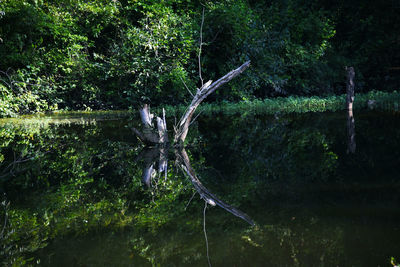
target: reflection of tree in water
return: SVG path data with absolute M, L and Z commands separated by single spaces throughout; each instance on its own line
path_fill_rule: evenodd
M 304 115 L 304 118 L 297 118 L 287 115 L 281 115 L 273 117 L 265 116 L 253 117 L 249 115 L 244 118 L 232 118 L 230 121 L 216 118 L 205 118 L 198 123 L 207 125 L 214 131 L 200 130 L 205 127 L 199 126 L 200 133 L 207 142 L 204 153 L 208 155 L 208 165 L 218 170 L 223 170 L 232 182 L 233 177 L 242 177 L 246 179 L 252 176 L 255 180 L 274 181 L 280 180 L 288 183 L 315 180 L 327 180 L 336 172 L 338 155 L 334 148 L 334 142 L 338 133 L 336 124 L 329 123 L 325 116 L 320 118 L 316 115 Z
M 142 265 L 150 264 L 205 265 L 206 254 L 202 229 L 204 225 L 204 200 L 194 198 L 191 206 L 186 204 L 195 191 L 211 198 L 217 205 L 217 201 L 205 192 L 195 188 L 191 178 L 182 167 L 193 170 L 206 189 L 231 204 L 243 208 L 257 221 L 258 226 L 251 227 L 225 210 L 207 208 L 207 237 L 213 265 L 246 265 L 251 259 L 255 266 L 272 265 L 291 266 L 297 263 L 304 266 L 323 261 L 327 265 L 343 265 L 343 261 L 357 264 L 357 258 L 344 246 L 350 232 L 356 232 L 371 244 L 375 239 L 356 225 L 351 227 L 342 222 L 325 220 L 319 213 L 290 207 L 294 203 L 319 200 L 308 193 L 300 193 L 320 181 L 326 181 L 337 167 L 332 153 L 336 153 L 335 140 L 346 140 L 345 132 L 337 125 L 343 125 L 343 114 L 337 114 L 337 124 L 323 117 L 319 121 L 317 115 L 298 118 L 279 116 L 272 119 L 254 120 L 235 118 L 228 120 L 215 118 L 221 129 L 211 123 L 205 124 L 205 119 L 199 121 L 197 145 L 187 152 L 190 164 L 186 167 L 183 154 L 178 165 L 169 167 L 167 177 L 159 172 L 159 162 L 163 162 L 159 151 L 153 152 L 155 161 L 153 167 L 160 175 L 153 175 L 152 190 L 142 190 L 143 166 L 134 160 L 153 157 L 140 155 L 141 147 L 131 139 L 127 141 L 109 137 L 101 123 L 94 125 L 55 128 L 14 131 L 8 129 L 1 138 L 11 142 L 0 150 L 5 155 L 4 166 L 10 163 L 9 151 L 14 150 L 28 157 L 36 154 L 41 156 L 20 164 L 17 170 L 30 169 L 19 173 L 0 188 L 6 191 L 9 202 L 7 227 L 4 233 L 7 237 L 1 241 L 10 250 L 0 250 L 1 261 L 5 266 L 31 258 L 46 260 L 42 255 L 54 254 L 50 263 L 63 262 L 73 254 L 82 264 L 107 262 L 108 257 L 119 257 L 114 262 Z M 358 146 L 358 151 L 369 162 L 375 162 L 379 158 L 393 164 L 381 143 L 374 141 L 373 136 L 400 136 L 393 123 L 385 123 L 380 119 L 373 128 L 368 128 L 368 142 L 379 148 L 380 154 L 366 153 L 365 146 Z M 306 179 L 313 179 L 306 187 L 296 186 Z M 367 123 L 359 118 L 357 126 L 363 129 Z M 390 146 L 399 147 L 398 139 L 393 140 Z M 94 250 L 90 252 L 82 248 L 89 245 Z M 395 197 L 391 191 L 381 196 Z M 4 210 L 0 210 L 0 218 L 3 222 Z M 189 179 L 181 177 L 182 170 Z M 210 128 L 207 135 L 201 130 Z M 361 131 L 357 138 L 363 141 Z M 292 192 L 299 192 L 300 199 Z M 308 172 L 315 172 L 309 178 Z
M 209 266 L 211 266 L 211 263 L 209 255 L 209 248 L 206 227 L 206 214 L 207 204 L 213 206 L 217 205 L 236 216 L 244 220 L 254 227 L 255 224 L 248 215 L 233 207 L 219 199 L 219 198 L 210 192 L 201 182 L 198 178 L 195 172 L 191 166 L 189 157 L 185 149 L 175 150 L 176 160 L 176 164 L 181 168 L 183 172 L 190 180 L 197 192 L 204 201 L 203 220 L 203 230 L 206 243 L 206 253 Z M 143 151 L 140 155 L 142 155 L 145 163 L 145 167 L 143 171 L 143 178 L 142 180 L 145 185 L 150 188 L 154 186 L 157 188 L 157 181 L 153 185 L 151 181 L 159 179 L 152 179 L 157 176 L 157 172 L 154 167 L 158 163 L 158 174 L 164 173 L 167 178 L 167 155 L 165 147 L 152 147 Z M 194 193 L 192 197 L 189 201 L 189 203 L 194 196 Z M 157 159 L 158 154 L 159 158 Z
M 189 157 L 185 149 L 175 150 L 176 159 L 176 163 L 189 178 L 193 186 L 202 199 L 211 206 L 217 205 L 236 216 L 244 220 L 254 227 L 255 224 L 251 218 L 246 214 L 226 203 L 210 192 L 201 182 L 198 178 L 195 172 L 191 166 Z M 167 177 L 167 148 L 163 147 L 152 147 L 144 150 L 140 153 L 139 158 L 142 156 L 145 163 L 145 167 L 143 170 L 143 183 L 149 188 L 154 186 L 157 187 L 157 181 L 153 185 L 152 182 L 154 177 L 164 172 L 165 177 Z M 158 173 L 154 166 L 158 164 Z
M 352 110 L 348 110 L 347 113 L 347 137 L 348 139 L 347 146 L 348 144 L 347 153 L 355 153 L 356 148 L 355 129 L 355 121 Z

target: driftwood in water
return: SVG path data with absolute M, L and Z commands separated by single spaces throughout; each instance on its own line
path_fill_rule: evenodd
M 153 125 L 153 121 L 154 115 L 150 113 L 150 108 L 146 103 L 140 110 L 140 115 L 143 126 L 141 131 L 133 127 L 132 130 L 138 137 L 140 140 L 146 144 L 152 145 L 155 144 L 165 144 L 168 142 L 168 138 L 166 122 L 165 117 L 165 111 L 163 108 L 163 118 L 157 117 L 156 122 L 157 126 L 156 127 Z
M 346 107 L 348 110 L 352 110 L 353 106 L 354 98 L 354 89 L 355 85 L 354 82 L 355 72 L 353 67 L 346 67 L 346 73 L 347 77 L 346 86 L 346 94 L 347 92 L 346 101 Z
M 185 149 L 183 149 L 176 154 L 179 160 L 180 166 L 190 179 L 193 185 L 199 194 L 201 198 L 205 200 L 209 204 L 213 206 L 217 205 L 236 216 L 244 220 L 253 226 L 255 225 L 254 221 L 246 214 L 224 202 L 217 197 L 215 195 L 208 191 L 197 177 L 194 171 L 191 166 L 190 161 Z
M 250 66 L 250 61 L 247 61 L 238 68 L 231 71 L 221 78 L 214 82 L 210 81 L 206 83 L 198 90 L 191 103 L 187 110 L 180 120 L 178 125 L 175 129 L 175 133 L 174 142 L 179 144 L 183 143 L 187 135 L 191 120 L 194 114 L 196 109 L 205 98 L 212 93 L 217 89 L 234 78 L 240 74 Z

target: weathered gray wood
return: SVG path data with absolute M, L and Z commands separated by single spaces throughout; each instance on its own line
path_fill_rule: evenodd
M 166 176 L 167 175 L 168 165 L 168 149 L 164 147 L 160 149 L 159 155 L 158 172 L 160 173 L 164 172 Z
M 166 144 L 168 141 L 168 136 L 164 108 L 163 111 L 163 120 L 159 117 L 156 118 L 157 124 L 157 130 L 153 125 L 153 121 L 154 115 L 150 113 L 150 108 L 146 103 L 140 110 L 140 115 L 143 126 L 142 131 L 139 130 L 133 127 L 132 130 L 138 137 L 141 141 L 148 145 L 161 144 Z
M 156 174 L 156 170 L 154 168 L 154 164 L 150 164 L 144 168 L 143 173 L 142 181 L 149 189 L 151 186 L 151 182 L 153 178 L 154 178 Z
M 346 101 L 346 107 L 348 110 L 352 110 L 353 106 L 354 98 L 354 90 L 355 86 L 354 82 L 355 72 L 353 67 L 346 67 L 347 80 L 346 83 L 346 94 L 347 92 Z
M 166 125 L 165 115 L 165 111 L 163 108 L 163 119 L 162 119 L 159 117 L 157 117 L 157 128 L 159 136 L 159 143 L 167 143 L 168 141 L 167 124 Z
M 143 104 L 145 105 L 140 109 L 140 114 L 142 122 L 144 125 L 152 128 L 153 127 L 152 120 L 154 116 L 154 115 L 150 113 L 150 108 L 147 104 Z
M 237 76 L 247 69 L 250 65 L 250 61 L 247 61 L 238 68 L 231 71 L 221 78 L 214 82 L 210 81 L 205 84 L 198 90 L 186 112 L 182 117 L 176 130 L 174 141 L 175 143 L 182 144 L 184 141 L 187 135 L 190 123 L 196 109 L 204 99 L 212 93 L 217 89 Z

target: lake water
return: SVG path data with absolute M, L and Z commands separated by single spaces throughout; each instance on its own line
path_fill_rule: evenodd
M 400 113 L 360 112 L 354 114 L 354 121 L 345 113 L 311 113 L 296 115 L 253 116 L 249 114 L 241 117 L 211 116 L 200 116 L 190 129 L 185 150 L 144 148 L 129 129 L 138 122 L 119 115 L 69 115 L 0 121 L 0 263 L 5 266 L 36 265 L 47 266 L 391 266 L 391 256 L 400 261 Z

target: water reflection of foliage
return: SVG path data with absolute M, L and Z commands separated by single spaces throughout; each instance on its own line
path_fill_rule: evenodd
M 38 260 L 44 263 L 46 252 L 56 251 L 52 264 L 65 255 L 73 255 L 64 250 L 64 245 L 69 242 L 70 249 L 81 264 L 107 262 L 106 255 L 95 249 L 91 252 L 80 252 L 70 240 L 70 235 L 85 240 L 98 235 L 98 243 L 111 242 L 101 250 L 114 251 L 113 247 L 120 247 L 118 262 L 146 264 L 206 265 L 205 249 L 202 231 L 202 217 L 203 201 L 195 197 L 186 210 L 186 205 L 194 191 L 189 181 L 180 175 L 180 171 L 171 166 L 166 180 L 159 178 L 157 189 L 144 190 L 141 183 L 142 165 L 136 161 L 141 147 L 133 140 L 114 135 L 117 130 L 124 136 L 130 136 L 130 132 L 124 128 L 106 127 L 105 122 L 97 124 L 20 128 L 11 125 L 1 132 L 1 153 L 5 156 L 1 168 L 8 165 L 13 159 L 8 156 L 14 153 L 30 160 L 19 164 L 13 175 L 2 178 L 1 188 L 7 192 L 10 203 L 5 236 L 1 241 L 0 257 L 5 265 L 20 265 Z M 250 256 L 256 265 L 263 265 L 267 260 L 272 265 L 295 265 L 304 266 L 319 262 L 329 265 L 340 265 L 345 253 L 344 225 L 322 221 L 314 211 L 296 211 L 280 206 L 291 201 L 300 201 L 292 194 L 304 190 L 296 185 L 310 181 L 316 184 L 334 179 L 338 171 L 338 162 L 343 160 L 338 153 L 336 138 L 346 140 L 345 119 L 343 115 L 343 130 L 337 129 L 337 124 L 316 115 L 293 119 L 289 116 L 278 116 L 272 117 L 226 119 L 200 120 L 191 135 L 191 144 L 195 143 L 189 155 L 193 168 L 199 173 L 203 183 L 219 196 L 231 204 L 245 209 L 258 222 L 258 227 L 252 228 L 222 209 L 209 209 L 207 213 L 207 225 L 211 262 L 216 265 L 245 265 Z M 376 129 L 370 129 L 367 136 L 377 135 Z M 362 145 L 357 155 L 366 157 Z M 305 201 L 313 198 L 308 194 Z M 284 199 L 273 199 L 283 195 Z M 2 209 L 0 216 L 5 217 Z
M 132 220 L 123 214 L 128 207 L 127 200 L 121 198 L 121 190 L 116 188 L 110 188 L 110 182 L 105 176 L 107 168 L 120 172 L 122 167 L 112 161 L 114 157 L 128 157 L 136 152 L 126 144 L 105 141 L 100 144 L 91 144 L 88 137 L 95 138 L 99 130 L 93 125 L 83 126 L 83 134 L 70 131 L 66 128 L 52 127 L 37 127 L 37 125 L 10 125 L 3 126 L 1 133 L 1 153 L 6 156 L 2 167 L 6 166 L 2 179 L 2 188 L 6 190 L 8 194 L 13 196 L 8 214 L 8 222 L 7 233 L 3 240 L 2 256 L 6 258 L 8 263 L 22 264 L 24 260 L 23 256 L 28 252 L 32 252 L 47 245 L 48 240 L 72 232 L 86 232 L 97 227 L 106 226 L 111 223 L 126 224 Z M 18 155 L 17 160 L 9 155 Z M 11 164 L 13 169 L 6 168 Z M 30 203 L 27 208 L 24 203 Z M 102 146 L 108 148 L 103 151 Z M 98 180 L 94 183 L 94 176 Z
M 134 162 L 139 153 L 140 147 L 136 145 L 134 140 L 126 142 L 104 138 L 104 127 L 94 124 L 72 125 L 60 127 L 56 125 L 41 127 L 11 124 L 3 128 L 1 153 L 5 155 L 4 167 L 14 160 L 7 155 L 17 154 L 29 160 L 17 164 L 19 172 L 5 172 L 2 182 L 2 188 L 11 196 L 11 205 L 9 210 L 7 231 L 2 241 L 2 250 L 1 255 L 5 264 L 22 264 L 27 262 L 27 255 L 47 246 L 50 241 L 70 234 L 83 235 L 106 228 L 115 230 L 133 227 L 152 232 L 185 213 L 184 206 L 181 201 L 193 193 L 187 180 L 177 179 L 177 173 L 172 169 L 167 179 L 161 183 L 157 190 L 146 191 L 141 188 L 141 166 Z M 118 129 L 124 131 L 128 129 Z
M 325 181 L 333 177 L 337 170 L 338 155 L 334 148 L 334 141 L 338 133 L 337 129 L 333 130 L 329 122 L 317 117 L 312 119 L 305 116 L 303 120 L 289 116 L 276 114 L 275 116 L 259 117 L 247 116 L 243 118 L 231 118 L 227 120 L 216 118 L 205 119 L 199 122 L 201 129 L 205 128 L 200 125 L 205 124 L 213 130 L 201 131 L 204 141 L 204 154 L 209 155 L 206 164 L 214 170 L 224 170 L 224 176 L 231 185 L 234 179 L 238 180 L 235 188 L 227 188 L 226 191 L 240 192 L 244 195 L 248 195 L 254 189 L 258 187 L 259 182 L 271 184 L 278 182 L 286 185 L 291 184 L 306 183 L 312 181 Z

